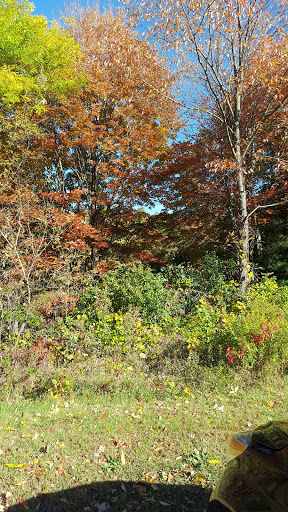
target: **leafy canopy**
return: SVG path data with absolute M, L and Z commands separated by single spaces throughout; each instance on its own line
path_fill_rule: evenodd
M 37 110 L 42 109 L 46 101 L 44 97 L 48 94 L 63 94 L 77 85 L 74 77 L 76 63 L 80 56 L 80 48 L 68 32 L 59 28 L 56 22 L 49 26 L 46 17 L 33 15 L 34 5 L 24 0 L 0 0 L 0 100 L 3 106 L 26 102 L 34 104 Z

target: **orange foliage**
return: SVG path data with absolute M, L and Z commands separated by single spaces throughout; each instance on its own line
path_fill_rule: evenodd
M 134 209 L 134 205 L 151 204 L 151 187 L 147 179 L 151 165 L 167 149 L 179 126 L 176 104 L 173 99 L 174 78 L 153 47 L 140 39 L 136 33 L 126 26 L 124 18 L 119 12 L 115 18 L 110 12 L 102 15 L 94 9 L 73 11 L 69 29 L 81 46 L 84 56 L 79 69 L 80 74 L 84 73 L 88 81 L 80 93 L 64 100 L 51 102 L 45 114 L 39 121 L 44 133 L 34 141 L 35 152 L 42 153 L 42 158 L 38 162 L 53 181 L 53 191 L 48 193 L 50 198 L 63 205 L 77 203 L 80 211 L 86 211 L 86 220 L 97 229 L 111 249 L 109 254 L 118 253 L 131 243 L 123 244 L 124 233 L 120 231 L 120 226 L 127 224 L 131 228 L 134 221 L 138 223 L 138 215 Z M 109 257 L 106 244 L 96 239 L 96 245 L 91 240 L 92 253 L 94 264 L 100 259 Z

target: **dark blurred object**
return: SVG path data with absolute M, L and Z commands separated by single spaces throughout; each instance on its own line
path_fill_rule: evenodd
M 228 460 L 230 459 L 222 476 L 212 493 L 207 512 L 288 512 L 288 421 L 271 421 L 265 425 L 257 427 L 254 431 L 236 435 L 231 438 L 228 447 Z

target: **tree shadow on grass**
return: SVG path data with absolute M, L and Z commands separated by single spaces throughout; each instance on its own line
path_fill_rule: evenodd
M 97 482 L 68 489 L 53 493 L 43 493 L 27 501 L 22 500 L 19 504 L 9 507 L 6 512 L 81 512 L 79 511 L 88 512 L 156 512 L 203 512 L 207 507 L 210 495 L 210 491 L 199 486 L 192 485 L 152 484 L 141 482 L 135 482 L 107 481 L 105 482 Z

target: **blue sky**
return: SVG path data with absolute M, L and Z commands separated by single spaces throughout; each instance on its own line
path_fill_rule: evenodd
M 41 15 L 45 15 L 50 22 L 53 19 L 58 18 L 61 14 L 61 10 L 63 14 L 65 0 L 37 0 L 33 2 L 35 6 L 35 9 L 34 14 Z
M 32 2 L 35 6 L 34 14 L 46 16 L 49 21 L 51 21 L 58 18 L 64 13 L 65 9 L 65 5 L 69 5 L 70 1 L 64 0 L 32 0 Z M 118 5 L 117 0 L 112 1 L 106 0 L 100 0 L 100 2 L 95 2 L 95 5 L 100 5 L 100 10 L 106 9 L 109 6 Z M 92 2 L 88 2 L 90 6 L 93 2 L 93 0 Z M 83 5 L 87 4 L 84 0 Z

